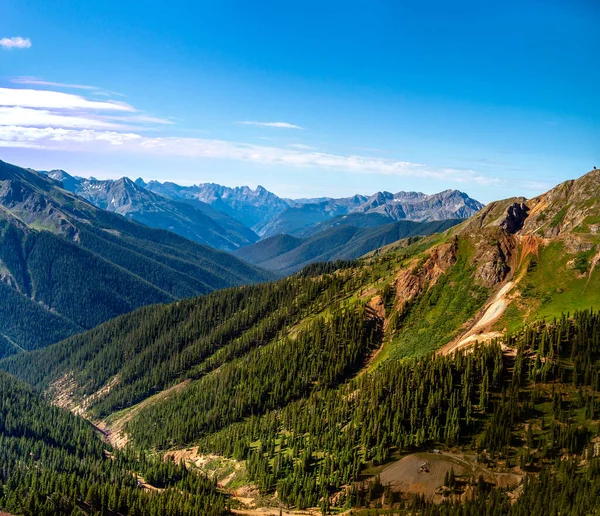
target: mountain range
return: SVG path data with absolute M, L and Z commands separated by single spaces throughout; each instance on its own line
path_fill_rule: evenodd
M 406 220 L 421 222 L 467 218 L 484 206 L 461 191 L 449 190 L 432 195 L 413 192 L 392 194 L 388 192 L 379 192 L 371 196 L 357 195 L 347 198 L 283 199 L 259 186 L 254 190 L 246 186 L 231 188 L 212 183 L 189 186 L 181 186 L 171 182 L 145 181 L 139 177 L 135 182 L 126 177 L 116 180 L 100 180 L 71 176 L 60 169 L 41 173 L 60 182 L 65 189 L 86 199 L 97 207 L 117 213 L 151 227 L 170 230 L 186 238 L 230 252 L 255 243 L 260 239 L 285 234 L 301 237 L 311 236 L 332 226 L 349 225 L 356 227 L 375 227 Z
M 303 236 L 303 232 L 310 231 L 313 226 L 341 216 L 353 214 L 357 226 L 372 225 L 380 225 L 401 220 L 410 220 L 420 222 L 467 218 L 482 208 L 482 204 L 460 191 L 450 190 L 431 195 L 414 192 L 401 192 L 394 194 L 387 192 L 379 192 L 371 196 L 357 195 L 348 198 L 286 199 L 279 197 L 259 185 L 254 191 L 248 187 L 229 188 L 212 183 L 208 183 L 186 187 L 167 182 L 163 183 L 152 181 L 146 183 L 139 178 L 136 183 L 152 191 L 174 199 L 183 200 L 198 200 L 209 204 L 214 208 L 228 214 L 253 230 L 263 238 L 283 234 Z M 366 218 L 371 222 L 359 223 L 362 214 L 367 215 L 379 214 L 379 218 Z
M 235 219 L 197 199 L 186 199 L 182 202 L 158 194 L 125 177 L 117 180 L 102 180 L 74 177 L 61 170 L 45 171 L 45 175 L 62 183 L 65 189 L 87 200 L 99 208 L 119 214 L 151 227 L 169 230 L 191 240 L 222 250 L 230 251 L 257 241 L 259 237 L 250 229 Z
M 262 188 L 228 188 L 213 184 L 182 188 L 172 183 L 133 181 L 125 177 L 118 180 L 83 179 L 58 170 L 36 172 L 1 162 L 0 217 L 2 245 L 0 260 L 0 289 L 4 290 L 0 334 L 0 356 L 42 347 L 143 305 L 166 302 L 209 292 L 214 289 L 272 279 L 273 275 L 213 249 L 240 252 L 239 258 L 280 274 L 290 274 L 315 261 L 354 258 L 404 237 L 429 234 L 446 229 L 458 221 L 451 220 L 433 223 L 402 221 L 390 223 L 390 216 L 364 207 L 365 196 L 342 199 L 327 199 L 294 201 L 282 199 Z M 444 217 L 452 212 L 451 202 L 460 216 L 466 215 L 459 204 L 478 205 L 464 194 L 445 192 L 436 196 L 403 195 L 422 207 L 429 203 L 429 218 Z M 291 224 L 302 228 L 297 237 L 282 235 L 258 242 L 259 235 L 227 212 L 257 226 L 267 220 L 282 220 L 298 211 L 298 222 Z M 316 206 L 319 214 L 314 220 L 304 216 Z M 332 217 L 360 206 L 366 211 Z
M 273 282 L 222 290 L 193 299 L 139 309 L 46 348 L 1 360 L 1 368 L 44 391 L 53 402 L 89 419 L 116 449 L 128 443 L 217 477 L 222 489 L 241 508 L 259 503 L 301 511 L 310 508 L 382 508 L 398 514 L 476 514 L 488 509 L 495 514 L 540 514 L 541 502 L 565 514 L 592 514 L 600 500 L 600 460 L 596 445 L 600 413 L 600 315 L 592 309 L 600 304 L 600 171 L 593 171 L 576 180 L 566 182 L 533 199 L 513 198 L 491 203 L 465 221 L 442 232 L 392 243 L 357 260 L 310 264 L 296 275 Z M 296 242 L 293 235 L 263 241 L 291 252 Z
M 61 188 L 61 184 L 41 174 L 14 166 L 0 161 L 0 316 L 0 356 L 49 344 L 80 331 L 91 328 L 106 320 L 147 304 L 171 302 L 181 298 L 207 293 L 215 289 L 273 279 L 270 274 L 244 263 L 230 255 L 185 239 L 169 231 L 153 229 L 97 207 Z
M 291 201 L 291 206 L 256 230 L 264 238 L 282 233 L 297 236 L 305 236 L 318 230 L 319 226 L 337 220 L 342 216 L 352 215 L 354 224 L 358 226 L 375 225 L 375 221 L 386 223 L 404 220 L 419 222 L 429 222 L 441 220 L 468 218 L 484 206 L 459 190 L 447 190 L 436 194 L 428 195 L 416 192 L 399 192 L 395 194 L 387 192 L 378 192 L 370 197 L 361 195 L 341 199 L 309 200 L 298 202 Z M 360 222 L 363 217 L 369 222 Z

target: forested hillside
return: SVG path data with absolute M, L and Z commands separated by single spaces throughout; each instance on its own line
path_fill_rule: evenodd
M 0 291 L 0 356 L 45 346 L 143 305 L 169 302 L 230 286 L 270 279 L 270 275 L 229 255 L 184 239 L 170 232 L 152 229 L 99 209 L 58 187 L 56 182 L 30 171 L 0 161 Z
M 0 367 L 45 390 L 53 401 L 98 422 L 114 441 L 186 458 L 203 470 L 210 457 L 236 465 L 224 477 L 244 471 L 239 481 L 258 488 L 257 498 L 295 509 L 310 507 L 381 507 L 432 514 L 474 513 L 488 507 L 491 513 L 542 514 L 549 506 L 537 503 L 538 495 L 552 489 L 547 496 L 563 514 L 590 514 L 599 501 L 600 315 L 592 309 L 600 305 L 596 218 L 600 196 L 600 172 L 595 171 L 534 199 L 510 199 L 493 203 L 469 220 L 440 234 L 400 241 L 359 260 L 312 264 L 296 275 L 277 282 L 232 288 L 172 304 L 143 308 L 42 350 L 2 360 Z
M 103 442 L 88 422 L 50 404 L 38 393 L 5 373 L 0 373 L 0 489 L 0 509 L 23 516 L 50 516 L 79 514 L 144 515 L 161 516 L 166 514 L 193 515 L 217 515 L 226 513 L 227 500 L 217 492 L 213 481 L 172 462 L 164 462 L 131 452 L 116 451 Z
M 348 260 L 358 258 L 374 250 L 402 239 L 417 236 L 423 236 L 446 230 L 462 221 L 457 219 L 429 222 L 400 221 L 383 225 L 379 223 L 372 226 L 362 227 L 355 225 L 357 217 L 348 216 L 348 220 L 337 218 L 326 224 L 317 225 L 309 237 L 299 238 L 284 234 L 265 239 L 240 249 L 232 253 L 237 257 L 262 268 L 285 274 L 294 273 L 311 263 L 322 261 Z

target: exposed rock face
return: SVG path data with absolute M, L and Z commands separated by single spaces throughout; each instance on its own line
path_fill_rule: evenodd
M 475 261 L 477 265 L 476 277 L 484 285 L 491 287 L 505 280 L 517 264 L 513 263 L 518 250 L 522 251 L 522 257 L 529 252 L 535 252 L 544 239 L 557 238 L 562 242 L 566 251 L 571 254 L 590 250 L 594 246 L 585 238 L 585 234 L 594 234 L 600 221 L 600 170 L 595 170 L 578 179 L 567 181 L 533 199 L 516 198 L 490 203 L 476 215 L 460 226 L 459 233 L 473 239 L 476 248 Z
M 500 227 L 509 232 L 507 233 L 513 234 L 521 230 L 528 215 L 529 209 L 524 203 L 514 203 L 508 208 L 505 220 L 500 223 Z
M 466 194 L 457 190 L 447 190 L 431 195 L 427 195 L 417 192 L 400 192 L 393 194 L 386 192 L 380 192 L 374 195 L 367 201 L 350 212 L 375 213 L 381 213 L 393 220 L 403 220 L 424 221 L 443 220 L 453 218 L 459 219 L 468 218 L 483 208 L 483 204 L 471 198 Z
M 490 243 L 478 246 L 478 250 L 475 257 L 475 263 L 477 264 L 476 275 L 476 279 L 482 284 L 487 287 L 494 287 L 506 279 L 511 270 L 512 258 L 518 245 L 517 240 L 513 237 L 499 231 L 495 240 Z
M 396 292 L 396 301 L 401 306 L 409 302 L 422 292 L 425 287 L 435 285 L 439 277 L 447 271 L 456 261 L 456 256 L 458 249 L 458 241 L 455 237 L 450 243 L 440 245 L 432 249 L 429 256 L 422 265 L 418 265 L 412 268 L 402 269 L 396 278 L 394 285 Z
M 571 236 L 575 233 L 597 233 L 600 213 L 600 170 L 593 170 L 578 179 L 566 181 L 545 193 L 527 202 L 530 209 L 529 215 L 522 229 L 522 234 L 535 234 L 540 237 L 551 238 L 567 234 Z

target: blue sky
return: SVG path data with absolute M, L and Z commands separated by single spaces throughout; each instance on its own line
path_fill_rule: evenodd
M 485 202 L 514 195 L 532 196 L 563 180 L 579 176 L 600 163 L 600 37 L 600 4 L 597 0 L 494 2 L 311 1 L 293 2 L 269 1 L 170 2 L 84 1 L 3 0 L 0 9 L 0 159 L 39 169 L 62 168 L 75 175 L 103 177 L 139 176 L 188 184 L 209 181 L 230 185 L 262 185 L 283 196 L 296 197 L 415 190 L 431 193 L 448 188 L 460 189 Z

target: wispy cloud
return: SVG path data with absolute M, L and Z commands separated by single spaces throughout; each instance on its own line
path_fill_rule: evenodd
M 308 167 L 342 171 L 353 173 L 374 174 L 405 177 L 429 178 L 462 183 L 474 182 L 483 185 L 498 184 L 498 179 L 482 175 L 473 170 L 429 167 L 423 164 L 353 155 L 349 156 L 265 146 L 211 139 L 167 137 L 147 137 L 139 134 L 110 131 L 25 127 L 16 126 L 0 126 L 0 146 L 10 146 L 12 141 L 17 146 L 23 146 L 72 151 L 119 149 L 126 151 L 161 156 L 181 156 L 211 159 L 222 159 L 294 167 Z
M 316 150 L 316 148 L 314 147 L 299 143 L 295 143 L 293 144 L 289 144 L 288 146 L 296 149 L 305 150 Z
M 174 124 L 173 120 L 156 117 L 139 111 L 129 104 L 112 100 L 89 99 L 77 94 L 46 90 L 9 88 L 0 88 L 0 126 L 12 126 L 91 129 L 113 129 L 123 131 L 149 129 Z
M 288 167 L 330 170 L 353 173 L 436 179 L 453 182 L 486 185 L 499 184 L 497 179 L 470 169 L 431 167 L 423 164 L 363 155 L 326 153 L 299 142 L 278 146 L 272 143 L 257 144 L 196 137 L 167 136 L 157 137 L 147 135 L 143 131 L 175 123 L 169 119 L 159 118 L 143 112 L 124 102 L 93 100 L 80 95 L 43 89 L 0 88 L 0 147 L 12 147 L 87 152 L 106 152 L 112 150 L 123 152 L 165 157 L 178 156 L 206 159 L 230 160 Z M 301 129 L 301 127 L 283 122 L 246 122 L 239 123 L 279 128 Z M 34 83 L 41 86 L 50 85 Z
M 237 121 L 236 124 L 248 125 L 262 127 L 278 128 L 287 129 L 295 129 L 300 130 L 304 129 L 303 127 L 293 124 L 285 122 L 270 122 L 248 121 Z
M 162 118 L 144 115 L 134 115 L 128 117 L 127 120 L 129 122 L 135 122 L 166 125 L 171 125 L 175 124 L 174 120 Z
M 4 38 L 0 39 L 0 47 L 7 49 L 13 49 L 15 48 L 20 49 L 31 48 L 32 44 L 29 38 L 16 37 L 12 37 L 8 38 Z
M 113 96 L 122 97 L 126 97 L 124 94 L 112 91 L 105 91 L 97 86 L 80 84 L 65 83 L 45 80 L 37 77 L 29 76 L 18 76 L 10 79 L 10 82 L 16 84 L 47 87 L 65 89 L 75 89 L 88 91 L 92 95 L 96 96 L 115 97 Z
M 22 107 L 0 106 L 0 125 L 4 126 L 17 125 L 31 127 L 55 127 L 78 128 L 119 129 L 120 125 L 109 121 L 98 118 L 94 118 L 88 115 L 65 114 L 44 109 L 35 109 Z
M 0 88 L 0 106 L 26 107 L 33 108 L 60 109 L 60 110 L 85 109 L 107 111 L 135 112 L 136 110 L 131 106 L 123 102 L 89 100 L 81 96 L 68 93 L 45 90 Z
M 96 90 L 100 89 L 94 86 L 77 84 L 71 84 L 49 81 L 44 80 L 29 76 L 22 76 L 18 77 L 12 77 L 11 82 L 15 84 L 32 85 L 47 86 L 54 87 L 75 89 L 86 90 Z

